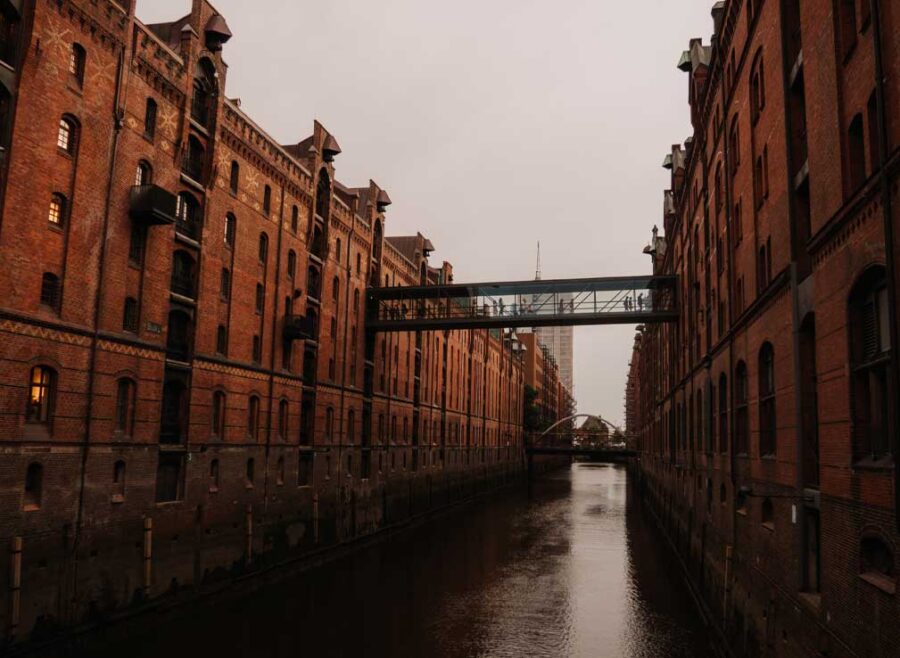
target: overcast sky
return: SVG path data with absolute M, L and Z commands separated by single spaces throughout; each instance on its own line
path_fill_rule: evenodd
M 642 252 L 654 224 L 662 225 L 662 194 L 670 179 L 660 165 L 671 144 L 681 142 L 690 133 L 686 76 L 675 67 L 691 36 L 709 41 L 711 0 L 318 0 L 219 0 L 215 3 L 235 35 L 223 52 L 229 67 L 226 94 L 242 99 L 242 108 L 281 143 L 297 142 L 310 134 L 316 118 L 338 139 L 343 151 L 336 162 L 338 179 L 347 185 L 365 186 L 370 178 L 389 191 L 393 202 L 386 221 L 387 235 L 423 233 L 436 245 L 433 262 L 452 261 L 457 282 L 532 278 L 534 274 L 536 243 L 541 241 L 544 279 L 648 273 L 650 260 Z M 632 326 L 575 329 L 575 391 L 580 411 L 600 414 L 616 423 L 624 420 L 624 388 L 634 331 Z M 190 11 L 190 0 L 138 0 L 138 16 L 147 23 L 174 20 Z

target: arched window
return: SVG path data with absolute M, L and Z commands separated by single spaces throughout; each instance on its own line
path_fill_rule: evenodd
M 332 284 L 332 301 L 336 303 L 339 301 L 340 282 L 338 277 L 334 277 Z
M 258 259 L 261 264 L 265 265 L 267 261 L 268 247 L 268 237 L 266 233 L 261 233 L 259 237 L 258 250 Z
M 42 500 L 43 478 L 43 465 L 37 462 L 33 462 L 28 465 L 25 477 L 24 490 L 23 509 L 27 511 L 38 510 L 41 506 Z
M 237 195 L 239 189 L 240 167 L 237 161 L 232 161 L 230 171 L 230 180 L 229 184 L 230 190 L 233 195 Z
M 223 325 L 219 325 L 217 329 L 216 340 L 216 349 L 217 353 L 224 356 L 227 355 L 227 328 Z
M 39 424 L 49 426 L 52 422 L 56 389 L 56 372 L 51 368 L 44 366 L 37 366 L 31 369 L 30 375 L 26 408 L 25 422 L 31 424 Z
M 126 378 L 120 378 L 117 383 L 117 391 L 115 417 L 115 430 L 116 434 L 124 436 L 132 436 L 134 423 L 135 401 L 136 386 L 133 380 Z
M 761 522 L 763 526 L 773 531 L 775 527 L 774 512 L 774 506 L 770 498 L 765 498 L 762 503 L 761 508 Z
M 225 217 L 223 237 L 224 243 L 227 248 L 232 249 L 235 243 L 236 229 L 236 219 L 234 215 L 229 212 Z
M 216 80 L 217 74 L 214 66 L 209 59 L 205 58 L 200 60 L 194 83 L 194 91 L 191 108 L 191 118 L 202 126 L 208 127 L 210 120 L 213 101 L 216 91 Z
M 724 453 L 728 452 L 728 409 L 727 378 L 725 373 L 721 373 L 719 380 L 718 398 L 719 402 L 718 406 L 719 442 L 719 452 Z
M 282 399 L 279 403 L 278 414 L 278 438 L 281 440 L 286 440 L 289 432 L 289 404 L 287 400 Z
M 176 207 L 176 230 L 180 233 L 192 239 L 197 239 L 199 232 L 199 205 L 195 197 L 190 194 L 184 192 L 179 194 Z
M 291 212 L 291 231 L 296 234 L 298 230 L 299 220 L 299 211 L 298 206 L 294 205 Z
M 192 135 L 188 138 L 188 143 L 182 163 L 182 172 L 188 177 L 194 181 L 203 183 L 203 179 L 205 163 L 205 150 L 199 139 Z
M 287 274 L 292 281 L 295 277 L 296 273 L 296 254 L 294 250 L 289 250 L 287 260 Z
M 254 335 L 252 339 L 252 359 L 253 363 L 260 364 L 262 360 L 262 351 L 261 340 L 259 335 Z
M 246 463 L 245 482 L 246 488 L 253 488 L 254 484 L 255 476 L 255 462 L 254 458 L 249 458 Z
M 224 392 L 218 391 L 214 391 L 212 398 L 211 421 L 211 433 L 213 437 L 220 438 L 224 438 L 226 403 L 226 396 Z
M 231 284 L 231 274 L 229 268 L 222 268 L 220 278 L 220 296 L 222 300 L 226 301 L 230 298 Z
M 269 185 L 265 185 L 264 189 L 263 202 L 263 211 L 267 216 L 271 214 L 272 189 Z
M 139 308 L 137 299 L 131 297 L 125 298 L 123 314 L 123 330 L 132 333 L 137 333 L 139 326 Z
M 77 147 L 77 128 L 74 120 L 68 117 L 63 117 L 60 119 L 57 142 L 57 145 L 60 150 L 70 155 L 74 155 Z
M 315 208 L 316 215 L 327 223 L 329 216 L 331 189 L 330 179 L 324 168 L 320 173 L 317 185 Z
M 173 265 L 171 279 L 171 291 L 177 294 L 193 299 L 195 295 L 196 278 L 195 263 L 194 258 L 187 252 L 183 250 L 178 250 L 173 255 Z
M 857 113 L 850 122 L 847 135 L 847 163 L 849 192 L 853 193 L 866 182 L 866 157 L 865 136 L 863 118 L 861 113 Z
M 137 165 L 135 179 L 135 186 L 142 186 L 151 184 L 153 178 L 151 165 L 142 159 Z
M 740 130 L 739 119 L 739 115 L 735 115 L 732 119 L 729 136 L 730 158 L 730 172 L 733 178 L 739 167 L 741 159 Z
M 352 409 L 348 410 L 347 423 L 346 442 L 349 444 L 353 444 L 355 441 L 355 431 L 356 427 L 355 418 L 355 411 Z
M 144 136 L 152 141 L 155 137 L 157 121 L 158 107 L 156 101 L 152 98 L 148 98 L 146 102 L 144 126 Z
M 112 502 L 119 503 L 124 501 L 125 494 L 126 472 L 126 465 L 123 460 L 119 460 L 114 463 L 113 472 L 112 495 Z
M 284 482 L 285 468 L 285 461 L 283 456 L 279 456 L 276 465 L 276 486 L 283 486 Z
M 738 455 L 747 455 L 749 451 L 748 379 L 747 369 L 743 361 L 739 361 L 735 367 L 734 393 L 735 397 L 734 424 L 735 450 Z
M 42 282 L 40 296 L 40 301 L 41 305 L 55 312 L 59 313 L 60 299 L 60 281 L 58 276 L 52 273 L 46 272 L 42 276 Z
M 332 407 L 328 407 L 326 410 L 325 422 L 325 426 L 324 430 L 325 434 L 325 439 L 330 441 L 333 437 L 333 433 L 334 429 L 333 425 L 334 423 L 334 411 Z
M 765 79 L 763 55 L 761 48 L 755 56 L 750 76 L 750 95 L 751 117 L 752 123 L 755 125 L 765 105 Z
M 219 489 L 219 459 L 214 459 L 210 461 L 209 478 L 209 489 L 210 493 L 216 493 Z
M 73 43 L 70 54 L 69 63 L 69 72 L 71 79 L 79 88 L 83 87 L 85 74 L 86 60 L 86 52 L 83 46 L 77 43 Z
M 64 195 L 58 193 L 54 193 L 51 198 L 48 214 L 48 221 L 50 225 L 59 227 L 64 224 L 66 217 L 67 202 Z
M 306 284 L 308 297 L 312 298 L 316 300 L 320 299 L 321 289 L 321 277 L 319 268 L 314 265 L 310 265 L 307 272 L 307 282 Z
M 759 436 L 760 456 L 774 456 L 777 450 L 776 421 L 775 371 L 774 352 L 771 343 L 765 342 L 760 350 L 759 357 L 759 421 L 760 425 Z
M 860 575 L 869 582 L 889 591 L 894 591 L 896 586 L 896 580 L 893 552 L 889 544 L 881 536 L 870 534 L 862 538 L 860 544 Z
M 265 293 L 264 286 L 260 283 L 256 283 L 255 302 L 255 312 L 258 314 L 262 314 L 264 309 L 265 297 Z
M 839 0 L 839 18 L 840 38 L 841 52 L 844 59 L 848 58 L 855 48 L 857 41 L 857 21 L 856 8 L 857 0 Z M 862 1 L 863 7 L 868 6 L 868 2 Z
M 891 403 L 890 379 L 889 374 L 891 351 L 889 328 L 890 308 L 888 302 L 886 270 L 880 265 L 868 269 L 853 287 L 849 300 L 849 309 L 851 372 L 851 403 L 853 426 L 852 431 L 855 460 L 868 459 L 879 460 L 889 456 L 890 444 L 888 432 Z
M 259 397 L 255 395 L 251 395 L 249 399 L 248 409 L 247 432 L 250 439 L 255 440 L 259 439 L 259 425 L 260 403 Z

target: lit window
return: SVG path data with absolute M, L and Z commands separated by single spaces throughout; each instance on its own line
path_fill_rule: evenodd
M 79 87 L 83 86 L 84 80 L 85 65 L 86 59 L 86 50 L 79 44 L 75 43 L 72 46 L 69 63 L 69 72 L 73 79 Z
M 75 127 L 73 123 L 70 119 L 64 118 L 60 120 L 57 143 L 58 148 L 71 155 L 74 151 L 75 141 Z
M 137 166 L 135 180 L 135 185 L 138 186 L 149 185 L 152 181 L 152 169 L 148 163 L 144 161 L 140 161 Z
M 56 374 L 52 369 L 43 366 L 39 366 L 32 369 L 29 386 L 29 391 L 25 419 L 27 423 L 49 425 L 52 419 Z
M 62 225 L 65 217 L 65 210 L 66 204 L 65 197 L 59 194 L 54 194 L 51 199 L 48 215 L 48 219 L 49 223 L 58 226 Z

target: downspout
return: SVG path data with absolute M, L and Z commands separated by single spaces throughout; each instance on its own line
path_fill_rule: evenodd
M 273 411 L 274 402 L 273 398 L 274 390 L 275 355 L 277 343 L 278 317 L 280 305 L 280 294 L 281 272 L 280 268 L 283 244 L 284 224 L 285 193 L 286 179 L 281 186 L 281 196 L 278 217 L 279 222 L 275 268 L 275 285 L 272 321 L 270 357 L 268 380 L 268 417 L 265 450 L 264 455 L 266 464 L 263 487 L 264 492 L 263 503 L 263 522 L 268 509 L 269 499 L 268 491 L 269 485 L 269 461 L 271 450 Z M 287 443 L 287 436 L 282 436 L 282 441 Z M 229 295 L 229 307 L 230 303 L 231 295 Z
M 352 251 L 352 244 L 355 233 L 355 218 L 351 210 L 351 228 L 348 235 L 346 251 L 347 255 L 346 262 L 347 283 L 344 293 L 345 298 L 344 313 L 341 370 L 339 414 L 338 428 L 345 428 L 344 412 L 346 384 L 347 362 L 347 354 L 350 308 L 350 293 L 352 278 L 352 271 L 350 263 L 350 255 Z M 343 467 L 343 454 L 345 432 L 339 432 L 340 438 L 338 445 L 338 480 L 339 490 L 341 490 L 344 472 Z M 339 253 L 338 272 L 344 267 Z M 322 281 L 323 288 L 326 283 Z
M 884 70 L 880 4 L 879 0 L 869 0 L 870 4 L 874 45 L 876 84 L 876 96 L 879 136 L 879 165 L 883 212 L 886 264 L 887 271 L 888 307 L 894 311 L 889 314 L 889 331 L 891 350 L 891 365 L 889 369 L 891 380 L 891 412 L 889 423 L 894 465 L 894 510 L 896 527 L 900 532 L 900 482 L 897 475 L 897 469 L 900 464 L 900 376 L 898 370 L 897 350 L 898 346 L 897 299 L 894 241 L 894 231 L 892 221 L 892 200 L 887 168 L 889 142 L 887 132 L 887 114 L 884 83 L 886 74 Z
M 117 65 L 116 86 L 113 111 L 113 130 L 109 156 L 109 173 L 106 186 L 105 206 L 98 264 L 98 278 L 94 302 L 93 327 L 87 376 L 87 401 L 84 424 L 85 424 L 79 483 L 77 513 L 71 552 L 71 556 L 74 560 L 72 583 L 72 599 L 76 595 L 78 566 L 77 555 L 84 514 L 87 463 L 89 454 L 95 391 L 97 350 L 100 333 L 99 324 L 105 277 L 105 261 L 109 231 L 112 195 L 116 166 L 119 140 L 123 126 L 122 93 L 125 71 L 126 44 L 119 53 Z

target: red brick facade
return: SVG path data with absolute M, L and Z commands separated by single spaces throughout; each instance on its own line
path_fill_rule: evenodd
M 640 439 L 642 484 L 712 614 L 739 655 L 895 656 L 900 639 L 896 560 L 900 554 L 895 467 L 898 454 L 896 334 L 896 232 L 900 223 L 900 4 L 885 0 L 730 0 L 715 4 L 713 45 L 693 40 L 678 66 L 688 74 L 693 136 L 665 157 L 673 185 L 665 194 L 665 237 L 651 245 L 655 272 L 678 275 L 682 318 L 677 325 L 643 327 L 633 353 L 628 429 Z
M 0 447 L 4 451 L 0 488 L 0 635 L 18 639 L 82 621 L 184 587 L 199 587 L 254 565 L 295 557 L 315 547 L 365 534 L 507 478 L 521 469 L 524 368 L 511 336 L 483 331 L 369 335 L 364 326 L 367 287 L 415 285 L 453 280 L 450 264 L 429 265 L 430 242 L 420 236 L 385 238 L 389 197 L 375 182 L 353 189 L 335 180 L 336 139 L 316 122 L 310 138 L 280 146 L 225 96 L 228 26 L 206 1 L 194 0 L 190 14 L 173 23 L 148 26 L 136 21 L 134 9 L 110 0 L 0 0 L 0 140 L 2 144 L 0 239 Z

